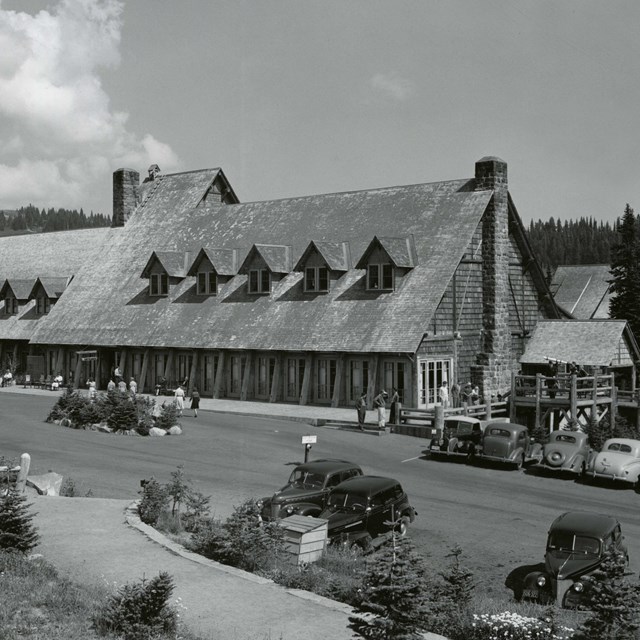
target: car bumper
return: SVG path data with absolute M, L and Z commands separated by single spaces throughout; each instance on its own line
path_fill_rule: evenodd
M 633 484 L 637 482 L 638 478 L 625 475 L 620 475 L 613 473 L 607 473 L 592 471 L 588 471 L 586 476 L 596 479 L 609 480 L 607 481 L 629 483 Z

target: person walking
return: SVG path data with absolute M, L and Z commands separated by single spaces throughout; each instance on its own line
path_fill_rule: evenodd
M 198 417 L 198 412 L 200 400 L 200 395 L 197 388 L 195 386 L 192 391 L 191 398 L 191 407 L 194 412 L 194 418 Z
M 398 423 L 399 421 L 398 411 L 399 395 L 397 388 L 393 387 L 392 392 L 390 403 L 390 414 L 389 421 L 392 425 Z
M 364 431 L 364 426 L 366 417 L 367 403 L 367 393 L 364 391 L 356 401 L 356 408 L 358 420 L 358 427 L 360 431 Z
M 374 397 L 373 404 L 374 408 L 377 410 L 378 422 L 378 426 L 380 429 L 384 429 L 386 424 L 386 400 L 388 396 L 387 392 L 383 389 L 379 394 Z
M 130 378 L 129 387 L 129 391 L 133 398 L 135 398 L 137 393 L 137 383 L 133 377 Z
M 180 417 L 182 415 L 184 408 L 184 403 L 185 393 L 183 387 L 179 385 L 174 394 L 175 401 Z
M 439 389 L 438 390 L 438 396 L 441 403 L 444 409 L 449 408 L 449 392 L 447 380 L 443 380 Z

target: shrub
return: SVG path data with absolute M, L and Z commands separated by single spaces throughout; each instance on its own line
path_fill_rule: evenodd
M 568 640 L 573 638 L 573 629 L 557 625 L 553 617 L 534 618 L 507 611 L 502 613 L 473 615 L 473 625 L 458 638 L 466 640 Z M 607 636 L 603 636 L 602 640 Z
M 167 404 L 162 403 L 160 415 L 155 418 L 155 426 L 167 430 L 178 423 L 179 413 L 177 405 L 173 402 Z
M 614 428 L 612 429 L 608 414 L 599 421 L 591 420 L 586 428 L 590 446 L 597 451 L 601 451 L 604 443 L 607 439 L 616 437 L 625 438 L 640 439 L 640 431 L 632 424 L 618 414 L 616 414 Z
M 177 615 L 169 606 L 169 599 L 174 588 L 172 578 L 165 572 L 161 572 L 158 576 L 149 580 L 144 579 L 121 587 L 116 595 L 112 596 L 105 607 L 93 620 L 94 627 L 101 635 L 114 634 L 119 634 L 128 640 L 150 640 L 160 634 L 167 636 L 175 633 L 177 625 Z
M 0 498 L 0 549 L 10 549 L 24 553 L 28 552 L 37 545 L 39 537 L 35 526 L 32 521 L 35 514 L 29 513 L 28 509 L 32 505 L 27 505 L 25 496 L 12 489 L 5 496 Z
M 70 419 L 75 428 L 81 428 L 82 424 L 82 413 L 91 401 L 69 387 L 59 398 L 47 417 L 45 421 L 49 422 L 66 418 Z
M 107 418 L 107 425 L 114 431 L 121 432 L 136 428 L 138 424 L 138 419 L 136 405 L 128 399 L 126 401 L 120 402 L 114 404 L 110 413 Z
M 142 498 L 138 507 L 138 512 L 143 523 L 153 526 L 157 523 L 160 516 L 168 507 L 169 498 L 166 488 L 161 485 L 152 477 L 150 479 L 141 481 L 142 487 L 140 491 Z

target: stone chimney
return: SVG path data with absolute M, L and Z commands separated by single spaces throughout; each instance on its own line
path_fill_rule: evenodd
M 126 223 L 138 204 L 139 200 L 138 188 L 139 184 L 139 173 L 134 170 L 126 168 L 120 168 L 113 172 L 113 204 L 112 227 L 118 227 L 122 226 Z
M 474 381 L 481 386 L 485 394 L 504 392 L 510 385 L 511 359 L 511 338 L 509 318 L 509 254 L 508 195 L 507 164 L 497 157 L 484 157 L 475 164 L 475 190 L 489 190 L 494 191 L 483 217 L 482 239 L 483 283 L 483 342 L 482 351 L 477 358 L 478 364 L 471 369 Z

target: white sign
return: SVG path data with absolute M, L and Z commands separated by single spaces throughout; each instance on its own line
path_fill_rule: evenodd
M 306 436 L 302 436 L 302 444 L 315 444 L 317 441 L 317 436 L 315 435 L 304 435 Z

